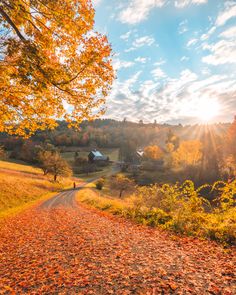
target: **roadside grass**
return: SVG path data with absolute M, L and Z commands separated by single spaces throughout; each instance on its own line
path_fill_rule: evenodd
M 40 170 L 31 166 L 24 165 L 16 163 L 12 163 L 4 161 L 0 161 L 0 218 L 13 214 L 22 210 L 28 206 L 41 199 L 45 197 L 46 198 L 66 187 L 71 186 L 71 180 L 67 179 L 61 179 L 60 183 L 56 183 L 52 182 L 52 177 L 44 176 Z
M 236 245 L 236 207 L 230 205 L 231 197 L 227 191 L 234 188 L 234 184 L 228 185 L 224 188 L 227 195 L 222 194 L 223 198 L 218 208 L 212 208 L 209 212 L 204 210 L 204 202 L 201 197 L 197 197 L 194 187 L 191 187 L 191 182 L 186 182 L 185 187 L 172 186 L 164 185 L 161 189 L 155 186 L 151 187 L 141 187 L 137 192 L 130 196 L 123 199 L 119 199 L 112 197 L 112 192 L 105 189 L 105 191 L 99 191 L 94 188 L 94 184 L 90 184 L 87 188 L 82 190 L 77 193 L 77 201 L 107 212 L 127 218 L 131 219 L 141 224 L 159 228 L 177 233 L 177 234 L 190 236 L 217 241 L 225 246 L 232 245 Z M 162 200 L 158 199 L 161 193 Z M 186 193 L 189 196 L 186 198 Z M 228 200 L 225 202 L 225 197 Z
M 118 215 L 125 216 L 125 214 L 128 204 L 127 204 L 122 200 L 120 200 L 114 199 L 108 196 L 104 196 L 99 192 L 94 189 L 93 184 L 89 184 L 87 187 L 77 192 L 76 198 L 78 202 L 81 202 L 98 209 L 104 211 L 106 211 L 114 215 Z

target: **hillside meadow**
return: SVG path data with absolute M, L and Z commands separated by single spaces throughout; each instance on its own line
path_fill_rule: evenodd
M 45 198 L 49 197 L 53 194 L 63 189 L 64 187 L 71 186 L 72 183 L 70 179 L 60 179 L 60 182 L 53 182 L 51 176 L 44 176 L 41 170 L 32 166 L 26 165 L 22 163 L 16 163 L 4 161 L 0 161 L 0 218 L 6 216 L 7 216 L 22 210 L 35 202 Z

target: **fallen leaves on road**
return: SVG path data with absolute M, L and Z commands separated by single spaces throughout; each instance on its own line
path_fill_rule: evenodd
M 235 253 L 233 249 L 228 252 L 216 244 L 191 238 L 171 237 L 168 233 L 133 224 L 129 221 L 103 214 L 95 210 L 81 207 L 77 209 L 33 210 L 7 220 L 0 232 L 0 293 L 7 294 L 120 294 L 227 294 L 236 294 L 234 267 L 236 263 Z

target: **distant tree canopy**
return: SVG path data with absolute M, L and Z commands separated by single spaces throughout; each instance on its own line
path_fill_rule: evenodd
M 0 132 L 22 135 L 30 135 L 39 129 L 51 128 L 55 126 L 55 118 L 63 118 L 72 125 L 76 125 L 84 119 L 92 119 L 104 112 L 103 104 L 114 78 L 114 74 L 111 62 L 111 48 L 105 36 L 93 31 L 94 21 L 94 11 L 91 0 L 34 0 L 30 1 L 20 0 L 6 0 L 0 2 L 0 125 Z M 69 115 L 65 110 L 71 109 Z
M 235 115 L 234 121 L 228 130 L 227 134 L 226 135 L 226 143 L 227 147 L 226 147 L 228 151 L 234 159 L 236 163 L 236 117 Z
M 228 180 L 231 180 L 236 178 L 236 115 L 233 122 L 227 132 L 224 138 L 223 147 L 223 157 L 221 153 L 221 170 L 222 168 L 224 175 L 225 173 L 225 178 L 228 178 Z
M 166 144 L 168 147 L 172 146 L 175 151 L 179 146 L 179 141 L 180 141 L 178 136 L 174 134 L 174 133 L 170 128 L 167 134 Z
M 175 166 L 179 166 L 180 165 L 184 167 L 185 166 L 191 165 L 195 165 L 199 164 L 201 159 L 202 159 L 202 150 L 201 152 L 202 145 L 200 141 L 196 140 L 192 140 L 188 141 L 182 141 L 176 151 L 173 152 L 173 161 Z
M 144 150 L 144 157 L 148 159 L 154 160 L 158 160 L 162 158 L 164 154 L 160 147 L 155 145 L 151 145 L 153 146 L 147 146 Z

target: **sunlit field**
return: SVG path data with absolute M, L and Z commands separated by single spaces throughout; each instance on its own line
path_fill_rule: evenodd
M 49 197 L 51 192 L 56 192 L 62 189 L 67 185 L 71 185 L 71 180 L 63 180 L 59 183 L 54 183 L 50 177 L 45 177 L 39 169 L 25 164 L 25 165 L 4 161 L 0 161 L 0 217 L 8 215 L 19 211 L 28 205 L 33 203 L 43 197 Z

